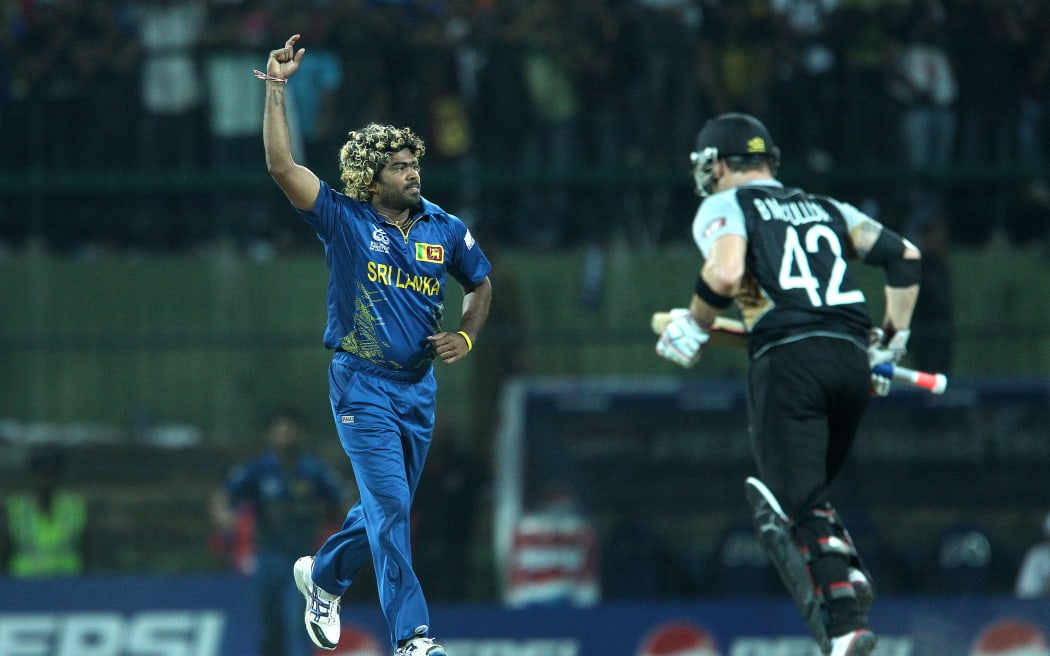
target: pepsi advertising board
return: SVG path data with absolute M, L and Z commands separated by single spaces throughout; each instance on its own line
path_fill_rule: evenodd
M 251 598 L 251 580 L 240 576 L 205 576 L 201 577 L 154 577 L 80 578 L 30 582 L 0 579 L 0 656 L 259 656 L 259 629 Z M 536 607 L 510 610 L 496 605 L 431 605 L 433 634 L 455 656 L 820 656 L 793 604 L 785 597 L 755 597 L 678 602 L 644 601 L 606 603 L 588 607 Z M 1027 601 L 1004 598 L 878 598 L 870 614 L 872 628 L 879 636 L 878 656 L 1050 656 L 1050 599 Z M 342 640 L 332 656 L 390 656 L 386 627 L 377 604 L 344 606 Z

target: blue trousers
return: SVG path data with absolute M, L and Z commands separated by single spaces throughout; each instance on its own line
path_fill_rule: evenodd
M 374 565 L 381 607 L 389 627 L 391 644 L 416 635 L 428 635 L 429 610 L 412 564 L 410 525 L 410 507 L 422 473 L 434 429 L 436 397 L 436 382 L 432 368 L 419 380 L 391 380 L 390 374 L 347 354 L 336 353 L 329 370 L 330 400 L 340 441 L 351 462 L 360 498 L 348 512 L 340 531 L 329 537 L 316 554 L 313 575 L 314 583 L 332 594 L 343 595 L 364 565 L 371 559 Z

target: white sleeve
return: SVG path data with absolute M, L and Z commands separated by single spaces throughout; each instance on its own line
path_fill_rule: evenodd
M 881 223 L 866 213 L 851 204 L 834 199 L 829 199 L 832 204 L 841 212 L 847 225 L 847 229 L 850 233 L 856 226 L 866 222 L 872 222 L 880 226 Z
M 732 234 L 744 237 L 747 236 L 743 213 L 738 203 L 735 188 L 710 196 L 704 200 L 698 209 L 693 221 L 692 230 L 694 240 L 702 255 L 706 259 L 715 240 L 722 236 Z

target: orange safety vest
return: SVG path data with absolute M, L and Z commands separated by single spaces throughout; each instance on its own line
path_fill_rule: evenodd
M 12 551 L 9 572 L 14 577 L 28 578 L 79 574 L 82 569 L 81 542 L 86 522 L 86 503 L 80 495 L 68 492 L 56 492 L 50 515 L 40 508 L 34 495 L 28 494 L 12 494 L 5 500 Z

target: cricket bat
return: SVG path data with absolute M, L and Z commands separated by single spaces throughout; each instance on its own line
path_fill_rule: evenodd
M 724 346 L 743 348 L 747 348 L 747 331 L 742 321 L 721 316 L 716 318 L 710 332 L 709 343 Z M 661 335 L 673 318 L 672 313 L 665 311 L 653 312 L 651 319 L 651 328 L 654 334 Z
M 873 371 L 898 383 L 925 389 L 934 394 L 943 394 L 947 387 L 947 378 L 944 374 L 925 372 L 887 363 L 877 365 Z M 709 343 L 738 348 L 747 348 L 747 333 L 745 325 L 741 321 L 720 316 L 716 318 L 710 332 Z M 651 319 L 651 327 L 654 334 L 661 335 L 673 318 L 672 313 L 665 311 L 653 312 Z
M 895 382 L 909 385 L 927 390 L 934 394 L 943 394 L 947 387 L 947 377 L 941 373 L 930 373 L 916 370 L 889 363 L 876 365 L 873 369 L 874 372 Z

